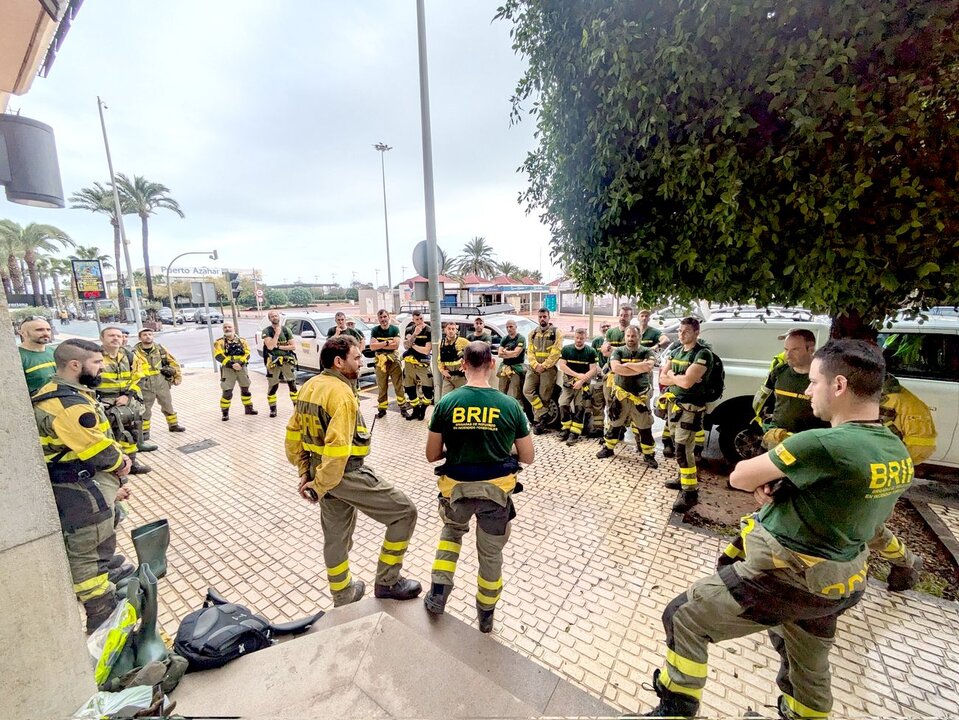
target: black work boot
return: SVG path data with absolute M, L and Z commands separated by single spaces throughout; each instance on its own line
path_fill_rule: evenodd
M 566 446 L 573 446 L 580 438 L 580 434 L 570 432 L 568 437 L 566 440 Z
M 682 490 L 682 485 L 681 481 L 678 476 L 675 479 L 669 480 L 664 481 L 664 487 L 668 489 L 675 490 Z
M 917 557 L 916 562 L 912 567 L 897 566 L 895 565 L 891 566 L 887 581 L 887 587 L 890 592 L 901 592 L 912 589 L 918 581 L 923 567 L 923 562 L 921 558 Z
M 377 418 L 381 418 L 385 417 L 386 413 L 387 412 L 385 408 L 379 408 L 377 412 L 375 417 Z
M 339 607 L 359 601 L 363 596 L 365 592 L 365 584 L 359 580 L 352 580 L 345 592 L 334 595 L 334 607 Z
M 532 430 L 534 435 L 540 435 L 547 431 L 546 430 L 545 424 L 541 421 L 537 421 L 533 423 Z
M 562 443 L 569 439 L 571 432 L 569 429 L 565 429 L 560 432 L 559 439 Z
M 658 462 L 653 454 L 647 454 L 643 453 L 643 459 L 646 465 L 651 468 L 656 469 L 659 467 Z
M 228 421 L 229 419 L 229 410 L 227 409 L 222 409 L 221 411 L 222 415 L 221 420 L 224 421 Z
M 666 458 L 675 458 L 675 446 L 671 440 L 663 440 L 663 456 Z
M 102 623 L 108 619 L 118 603 L 118 599 L 115 592 L 110 592 L 87 601 L 83 603 L 84 609 L 86 616 L 86 634 L 90 636 Z
M 131 562 L 123 562 L 122 564 L 116 567 L 112 567 L 108 566 L 108 580 L 116 585 L 132 576 L 136 573 L 136 569 Z
M 420 404 L 417 409 L 417 414 L 416 419 L 421 420 L 425 420 L 426 413 L 427 409 L 427 404 Z
M 254 409 L 252 405 L 245 405 L 244 408 L 244 413 L 247 415 L 258 415 L 258 411 Z
M 388 585 L 376 584 L 374 588 L 374 596 L 381 599 L 408 600 L 416 598 L 423 591 L 420 582 L 400 576 L 394 585 Z
M 681 491 L 678 496 L 672 507 L 673 512 L 685 513 L 697 504 L 698 504 L 698 490 L 692 490 L 690 491 Z
M 169 426 L 167 431 L 177 433 L 186 431 L 185 427 L 177 423 Z
M 452 585 L 437 583 L 432 583 L 430 590 L 424 598 L 424 604 L 427 611 L 434 615 L 443 615 L 447 601 L 453 589 Z
M 673 692 L 665 688 L 659 681 L 660 670 L 656 669 L 653 675 L 653 689 L 660 699 L 658 705 L 649 712 L 641 716 L 644 717 L 677 718 L 692 718 L 697 715 L 700 703 L 693 697 L 680 693 Z
M 403 418 L 409 421 L 414 419 L 416 414 L 416 409 L 408 405 L 403 405 L 405 406 L 401 406 L 400 411 Z
M 277 417 L 277 410 L 275 405 L 270 405 L 270 410 L 269 417 L 273 418 Z
M 494 609 L 485 610 L 478 605 L 476 606 L 480 632 L 486 634 L 490 633 L 493 629 Z
M 613 457 L 615 453 L 613 449 L 605 445 L 595 456 L 599 459 L 603 459 Z

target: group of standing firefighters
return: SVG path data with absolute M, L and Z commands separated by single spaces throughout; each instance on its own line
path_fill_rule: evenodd
M 831 341 L 817 350 L 809 331 L 791 330 L 754 402 L 769 453 L 740 463 L 729 476 L 732 487 L 754 493 L 760 510 L 742 519 L 741 533 L 717 559 L 717 572 L 670 601 L 662 615 L 668 643 L 663 663 L 652 678 L 659 702 L 651 717 L 694 717 L 708 675 L 708 644 L 766 630 L 781 657 L 779 715 L 790 719 L 827 717 L 832 705 L 828 657 L 840 615 L 862 599 L 870 549 L 891 562 L 890 590 L 912 587 L 922 564 L 885 525 L 898 497 L 911 484 L 914 468 L 934 447 L 934 431 L 910 430 L 896 413 L 912 401 L 886 372 L 881 350 L 861 340 Z M 457 323 L 447 323 L 437 356 L 445 392 L 430 417 L 424 457 L 437 466 L 438 513 L 443 525 L 424 602 L 427 612 L 440 616 L 452 592 L 463 538 L 475 518 L 478 570 L 475 599 L 479 630 L 490 633 L 503 586 L 503 553 L 516 512 L 512 497 L 523 490 L 517 474 L 535 458 L 531 435 L 547 433 L 557 405 L 562 442 L 575 445 L 592 422 L 603 443 L 599 458 L 610 458 L 630 427 L 645 465 L 656 469 L 652 409 L 665 416 L 664 455 L 677 459 L 678 476 L 665 484 L 680 491 L 672 509 L 682 511 L 698 502 L 697 464 L 707 397 L 704 387 L 715 360 L 694 317 L 682 319 L 677 344 L 649 325 L 646 310 L 632 326 L 632 309 L 623 307 L 616 326 L 588 344 L 586 329 L 578 328 L 567 346 L 545 308 L 538 311 L 538 327 L 522 339 L 511 322 L 499 348 L 498 389 L 489 385 L 496 366 L 488 331 L 478 317 L 469 338 L 459 338 Z M 150 450 L 150 408 L 158 400 L 171 432 L 181 431 L 168 389 L 180 381 L 179 363 L 144 329 L 134 350 L 124 350 L 120 328 L 104 329 L 100 346 L 85 340 L 67 340 L 48 356 L 49 328 L 23 324 L 21 354 L 62 526 L 76 594 L 86 607 L 89 632 L 116 606 L 116 577 L 132 570 L 116 552 L 117 502 L 127 496 L 126 477 L 137 469 L 136 453 Z M 286 382 L 295 408 L 286 428 L 286 456 L 299 475 L 299 495 L 320 507 L 327 575 L 335 607 L 358 601 L 366 586 L 351 574 L 349 555 L 358 511 L 385 525 L 373 593 L 380 599 L 410 600 L 422 594 L 422 584 L 400 574 L 418 514 L 409 497 L 366 465 L 372 435 L 360 412 L 356 386 L 365 341 L 340 312 L 321 353 L 322 372 L 296 389 L 293 338 L 274 311 L 263 335 L 271 416 L 276 416 L 276 389 Z M 371 334 L 379 390 L 377 418 L 386 415 L 389 381 L 405 418 L 424 419 L 433 396 L 431 329 L 417 312 L 403 340 L 385 310 Z M 227 419 L 233 388 L 239 382 L 243 406 L 251 414 L 248 346 L 227 322 L 215 349 L 221 367 L 223 420 Z M 658 359 L 659 402 L 653 404 L 653 372 Z M 519 392 L 532 408 L 532 427 L 523 410 Z M 557 382 L 562 386 L 556 406 L 552 397 Z

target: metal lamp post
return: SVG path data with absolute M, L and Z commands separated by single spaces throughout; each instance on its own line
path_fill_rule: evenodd
M 194 251 L 182 253 L 174 258 L 167 266 L 166 279 L 167 289 L 171 312 L 175 324 L 175 306 L 170 277 L 170 271 L 177 260 L 188 255 L 199 254 L 206 255 L 213 260 L 218 260 L 218 250 L 211 251 Z
M 385 177 L 385 152 L 393 148 L 380 141 L 372 146 L 381 153 L 381 166 L 383 197 L 385 236 L 386 240 L 386 250 L 387 280 L 389 289 L 390 305 L 390 312 L 396 311 L 391 273 L 388 222 Z
M 122 210 L 109 147 L 103 112 L 105 105 L 98 95 L 98 108 L 109 171 L 115 207 L 114 211 L 118 226 L 127 272 L 127 277 L 131 292 L 131 298 L 135 319 L 135 323 L 138 330 L 142 329 L 142 323 L 139 300 L 133 280 L 133 272 L 129 250 L 129 243 L 125 233 Z M 118 280 L 118 291 L 122 291 Z M 145 267 L 145 272 L 149 273 L 150 269 Z

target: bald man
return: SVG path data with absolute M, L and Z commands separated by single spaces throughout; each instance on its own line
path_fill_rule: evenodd
M 47 319 L 39 316 L 35 316 L 26 319 L 20 324 L 19 332 L 21 339 L 21 343 L 18 349 L 23 370 L 29 391 L 31 395 L 48 381 L 55 373 L 56 369 L 53 349 L 48 347 L 52 337 L 52 329 Z

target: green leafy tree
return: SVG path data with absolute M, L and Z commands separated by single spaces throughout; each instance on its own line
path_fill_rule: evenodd
M 29 276 L 35 306 L 41 305 L 41 293 L 40 274 L 38 270 L 37 263 L 42 253 L 46 253 L 61 249 L 62 246 L 73 246 L 73 241 L 63 230 L 51 225 L 32 223 L 22 226 L 10 220 L 1 220 L 0 225 L 0 242 L 5 247 L 10 246 L 18 248 Z
M 72 195 L 69 199 L 72 209 L 84 209 L 95 213 L 107 215 L 113 229 L 114 245 L 114 268 L 117 274 L 117 298 L 121 315 L 125 309 L 126 299 L 122 292 L 122 274 L 121 269 L 123 265 L 121 253 L 121 240 L 119 226 L 114 209 L 114 199 L 112 189 L 96 181 L 92 187 L 83 188 Z M 121 208 L 124 215 L 134 212 L 126 206 L 123 198 L 121 198 Z
M 113 267 L 110 256 L 104 253 L 100 253 L 99 248 L 95 246 L 86 246 L 76 245 L 74 252 L 70 255 L 70 259 L 88 260 L 99 260 L 103 268 L 112 269 Z
M 314 302 L 314 298 L 312 293 L 309 288 L 301 287 L 295 287 L 290 290 L 288 294 L 289 303 L 294 306 L 301 307 L 307 306 Z
M 539 144 L 522 165 L 530 184 L 521 197 L 551 229 L 553 257 L 572 272 L 584 292 L 634 295 L 646 306 L 665 299 L 802 305 L 857 321 L 875 321 L 898 309 L 959 302 L 959 192 L 958 3 L 954 0 L 913 3 L 890 0 L 729 0 L 725 2 L 508 0 L 496 16 L 512 23 L 513 47 L 529 61 L 514 98 L 515 118 L 531 100 Z
M 500 274 L 504 275 L 511 279 L 519 279 L 522 275 L 522 271 L 520 267 L 513 263 L 508 261 L 503 261 L 496 264 L 496 271 Z
M 267 306 L 273 307 L 280 306 L 285 306 L 288 302 L 287 294 L 281 290 L 273 288 L 265 288 L 264 295 Z
M 455 269 L 460 275 L 474 274 L 485 277 L 489 277 L 496 273 L 496 262 L 494 258 L 495 252 L 483 237 L 474 237 L 465 244 L 460 255 L 455 259 Z
M 159 209 L 164 209 L 175 213 L 181 218 L 185 217 L 177 201 L 169 196 L 169 188 L 162 184 L 149 181 L 141 176 L 134 175 L 132 182 L 125 174 L 117 173 L 117 186 L 125 213 L 134 213 L 139 216 L 141 223 L 142 253 L 145 271 L 149 273 L 150 264 L 149 253 L 149 217 Z M 147 295 L 151 300 L 154 296 L 152 277 L 148 273 L 145 279 Z

